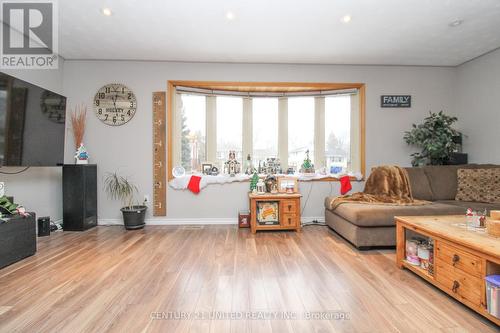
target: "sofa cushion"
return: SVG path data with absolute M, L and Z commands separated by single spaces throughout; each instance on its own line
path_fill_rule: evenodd
M 413 198 L 422 200 L 433 201 L 433 196 L 430 184 L 426 174 L 423 168 L 419 167 L 414 167 L 410 168 L 405 168 L 406 172 L 407 171 Z
M 449 200 L 454 199 L 456 194 L 457 188 L 457 174 L 458 166 L 427 166 L 423 168 L 428 178 L 433 195 L 434 200 Z
M 349 203 L 344 203 L 338 206 L 333 212 L 353 224 L 362 227 L 370 227 L 391 226 L 395 225 L 394 216 L 413 216 L 436 215 L 456 215 L 465 214 L 465 209 L 458 205 L 453 205 L 436 202 L 426 205 L 411 206 L 391 205 L 369 204 Z
M 488 164 L 470 164 L 464 165 L 427 166 L 423 168 L 428 178 L 433 195 L 433 200 L 454 200 L 457 193 L 458 182 L 457 179 L 457 169 L 462 169 L 494 168 L 498 168 L 498 165 Z
M 462 207 L 464 214 L 467 208 L 471 208 L 473 211 L 477 211 L 481 212 L 485 210 L 486 209 L 487 211 L 494 210 L 500 210 L 500 203 L 495 203 L 473 202 L 467 201 L 447 200 L 444 200 L 440 201 L 436 201 L 436 203 L 441 203 L 443 204 L 456 206 L 458 207 Z
M 496 203 L 500 203 L 500 168 L 488 169 L 458 169 L 457 172 L 458 186 L 455 200 L 466 201 Z

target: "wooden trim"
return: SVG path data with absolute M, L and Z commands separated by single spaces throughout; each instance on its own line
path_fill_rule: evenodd
M 366 166 L 365 153 L 365 140 L 366 136 L 365 132 L 366 128 L 365 121 L 366 100 L 365 83 L 323 83 L 301 82 L 243 82 L 221 81 L 202 81 L 180 80 L 168 80 L 167 85 L 168 100 L 167 109 L 168 145 L 168 180 L 173 179 L 172 170 L 172 154 L 173 130 L 172 122 L 174 92 L 175 86 L 185 86 L 197 88 L 239 91 L 250 88 L 254 90 L 264 91 L 277 92 L 297 91 L 326 90 L 359 89 L 360 134 L 360 154 L 361 174 L 365 177 Z M 315 181 L 339 181 L 334 177 L 323 178 Z M 350 180 L 356 180 L 353 176 Z
M 365 86 L 363 83 L 359 88 L 359 95 L 360 129 L 360 155 L 361 173 L 363 177 L 366 177 L 366 168 L 365 151 L 366 129 L 366 95 Z
M 300 88 L 303 88 L 303 91 L 320 90 L 330 90 L 353 89 L 353 88 L 360 89 L 365 83 L 327 83 L 293 82 L 242 82 L 220 81 L 201 81 L 179 80 L 171 80 L 167 82 L 174 84 L 172 86 L 184 86 L 198 88 L 225 90 L 236 91 L 242 91 L 242 88 L 262 88 L 260 91 L 277 92 L 286 92 L 292 89 L 286 89 L 289 88 L 297 88 L 292 91 L 300 91 Z M 275 89 L 277 88 L 284 88 L 282 89 Z
M 167 139 L 167 148 L 168 146 L 167 154 L 168 166 L 167 164 L 168 176 L 168 181 L 174 178 L 172 174 L 173 153 L 172 149 L 173 145 L 173 132 L 172 134 L 173 128 L 172 120 L 173 108 L 173 101 L 175 97 L 174 94 L 175 88 L 174 81 L 168 81 L 167 88 L 168 99 L 167 104 L 167 132 L 168 130 Z

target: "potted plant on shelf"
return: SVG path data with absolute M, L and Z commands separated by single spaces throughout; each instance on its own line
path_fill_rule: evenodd
M 452 124 L 457 121 L 457 117 L 449 116 L 441 111 L 437 113 L 430 112 L 429 116 L 425 118 L 423 124 L 413 124 L 411 130 L 405 132 L 404 137 L 405 142 L 409 145 L 414 145 L 421 148 L 421 152 L 411 154 L 413 166 L 426 165 L 440 165 L 448 163 L 452 154 L 455 150 L 457 146 L 454 139 L 461 134 L 458 131 L 452 128 Z
M 124 207 L 120 209 L 123 215 L 123 219 L 126 230 L 140 229 L 144 227 L 145 223 L 145 214 L 148 206 L 138 204 L 134 205 L 134 200 L 138 190 L 136 186 L 130 182 L 127 178 L 120 176 L 116 173 L 108 173 L 105 179 L 105 191 L 108 195 L 110 199 L 122 201 Z

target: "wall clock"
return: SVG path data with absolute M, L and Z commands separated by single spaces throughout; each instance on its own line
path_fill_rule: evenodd
M 94 110 L 97 117 L 103 122 L 108 125 L 117 126 L 127 123 L 135 114 L 137 106 L 137 103 L 135 95 L 129 88 L 122 84 L 112 83 L 114 84 L 107 84 L 99 89 L 94 98 Z
M 52 121 L 59 123 L 65 123 L 66 102 L 65 98 L 57 94 L 53 93 L 49 91 L 44 91 L 41 96 L 40 100 L 40 104 L 42 112 Z

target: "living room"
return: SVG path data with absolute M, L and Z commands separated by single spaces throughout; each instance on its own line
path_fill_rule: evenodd
M 500 320 L 489 295 L 496 286 L 485 277 L 500 274 L 500 239 L 493 234 L 500 198 L 457 200 L 459 175 L 470 170 L 483 170 L 488 191 L 498 194 L 498 174 L 487 171 L 499 163 L 496 93 L 500 88 L 500 5 L 495 1 L 444 1 L 402 3 L 386 0 L 376 4 L 364 1 L 247 3 L 189 1 L 184 3 L 115 1 L 58 1 L 54 17 L 57 27 L 57 68 L 21 68 L 2 62 L 1 79 L 49 92 L 64 102 L 62 130 L 56 145 L 41 145 L 40 164 L 3 159 L 0 176 L 4 195 L 18 205 L 0 226 L 14 228 L 14 219 L 34 222 L 32 228 L 19 234 L 32 237 L 31 255 L 17 259 L 0 269 L 0 331 L 298 331 L 497 331 Z M 334 212 L 352 207 L 372 209 L 373 202 L 337 202 L 335 210 L 328 207 L 337 196 L 368 193 L 369 178 L 375 167 L 392 166 L 407 183 L 405 196 L 412 202 L 374 203 L 387 221 L 379 236 L 375 227 L 363 228 Z M 432 278 L 404 262 L 415 232 L 422 234 L 435 257 L 441 244 L 447 244 L 469 262 L 477 262 L 481 269 L 470 271 L 454 262 L 449 272 L 463 274 L 445 291 L 437 262 Z M 406 143 L 405 134 L 440 112 L 451 118 L 454 141 L 446 141 L 446 154 L 468 159 L 454 163 L 423 158 L 410 172 L 414 153 L 422 152 L 422 145 Z M 96 205 L 82 232 L 70 226 L 82 222 L 77 218 L 63 218 L 72 198 L 80 204 Z M 398 238 L 395 216 L 414 215 L 442 215 L 454 223 L 439 233 L 426 220 L 398 219 L 404 238 Z M 129 205 L 147 207 L 132 217 L 137 223 L 126 230 L 121 209 Z M 90 171 L 90 203 L 83 199 L 87 190 L 70 170 Z M 338 137 L 342 149 L 328 155 L 330 131 Z M 224 99 L 239 100 L 227 107 L 228 118 L 217 117 Z M 0 229 L 4 256 L 13 238 Z M 467 228 L 470 221 L 487 214 L 485 226 Z M 113 123 L 119 97 L 125 120 Z M 266 207 L 277 221 L 258 222 Z M 435 195 L 451 182 L 456 186 L 445 196 Z M 453 202 L 474 202 L 459 208 L 438 206 Z M 422 181 L 428 181 L 429 196 L 420 196 Z M 238 143 L 222 149 L 219 142 L 228 138 Z M 57 151 L 62 160 L 43 163 Z M 459 243 L 453 238 L 472 235 L 470 241 Z M 257 108 L 261 100 L 272 105 L 266 110 Z M 280 171 L 268 169 L 278 158 Z M 44 111 L 38 104 L 25 113 Z M 286 227 L 281 218 L 297 219 Z M 85 124 L 79 140 L 75 128 Z M 368 222 L 375 216 L 372 210 L 366 211 Z M 184 133 L 183 114 L 190 132 Z M 41 229 L 55 229 L 38 237 Z M 435 213 L 421 214 L 431 206 Z M 445 180 L 438 186 L 432 177 Z M 475 215 L 466 217 L 468 207 Z M 4 6 L 18 1 L 1 1 Z M 426 166 L 446 163 L 454 166 Z

